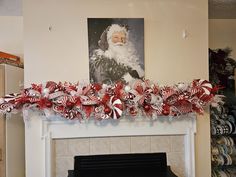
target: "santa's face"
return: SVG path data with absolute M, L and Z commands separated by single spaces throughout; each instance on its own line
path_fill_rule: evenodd
M 112 40 L 113 44 L 117 45 L 121 45 L 125 44 L 127 39 L 126 38 L 126 34 L 125 33 L 121 31 L 122 32 L 114 32 L 112 35 L 111 42 Z
M 114 31 L 111 30 L 109 33 L 107 37 L 108 43 L 108 50 L 105 51 L 105 55 L 108 59 L 109 58 L 116 60 L 119 63 L 127 64 L 129 61 L 129 60 L 133 60 L 135 54 L 135 50 L 129 40 L 128 36 L 128 32 L 123 30 L 124 29 L 113 29 Z

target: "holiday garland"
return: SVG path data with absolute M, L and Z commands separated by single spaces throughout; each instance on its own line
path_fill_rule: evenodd
M 109 118 L 118 119 L 124 115 L 135 117 L 139 115 L 150 117 L 163 116 L 178 116 L 190 113 L 204 114 L 204 107 L 213 102 L 215 102 L 214 97 L 218 88 L 212 86 L 210 82 L 198 79 L 189 84 L 181 83 L 171 86 L 160 86 L 156 83 L 146 80 L 136 80 L 129 84 L 126 84 L 119 82 L 109 85 L 95 83 L 86 85 L 78 83 L 74 84 L 66 82 L 64 83 L 61 82 L 57 83 L 50 81 L 44 85 L 40 84 L 32 84 L 32 86 L 24 89 L 18 94 L 15 93 L 7 95 L 0 99 L 0 112 L 5 113 L 9 113 L 15 110 L 30 109 L 38 109 L 44 111 L 47 116 L 55 115 L 56 114 L 68 119 L 87 119 L 93 117 L 98 120 L 109 119 Z

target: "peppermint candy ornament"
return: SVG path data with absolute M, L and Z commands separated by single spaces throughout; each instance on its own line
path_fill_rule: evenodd
M 113 95 L 110 99 L 109 103 L 111 110 L 110 117 L 112 117 L 114 119 L 119 119 L 121 117 L 123 110 L 123 105 L 120 99 L 119 99 L 114 96 Z
M 201 95 L 209 95 L 211 94 L 212 86 L 212 85 L 209 81 L 201 79 L 196 79 L 198 80 L 194 80 L 193 83 L 193 87 L 192 91 L 194 91 L 194 89 L 198 90 L 199 89 L 204 93 Z
M 6 113 L 8 113 L 12 111 L 13 107 L 13 105 L 9 103 L 4 103 L 0 104 L 0 111 L 2 111 Z

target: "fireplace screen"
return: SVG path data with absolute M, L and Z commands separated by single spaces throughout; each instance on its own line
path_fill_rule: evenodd
M 167 166 L 166 153 L 146 153 L 144 154 L 119 154 L 99 155 L 77 156 L 74 157 L 75 161 L 74 162 L 74 170 L 69 172 L 69 177 L 177 177 L 171 170 L 169 166 Z

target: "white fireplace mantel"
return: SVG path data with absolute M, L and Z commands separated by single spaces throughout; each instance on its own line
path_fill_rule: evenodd
M 92 120 L 82 123 L 64 120 L 46 120 L 45 117 L 34 114 L 31 118 L 26 127 L 25 135 L 26 139 L 26 177 L 52 177 L 52 140 L 62 138 L 64 139 L 69 138 L 100 137 L 129 136 L 152 135 L 185 135 L 185 174 L 189 177 L 195 177 L 195 166 L 194 135 L 196 132 L 196 116 L 180 117 L 182 118 L 171 119 L 167 117 L 160 117 L 155 120 L 151 120 L 147 118 L 138 118 L 134 120 L 130 119 L 112 120 L 108 120 L 101 122 L 96 122 Z

